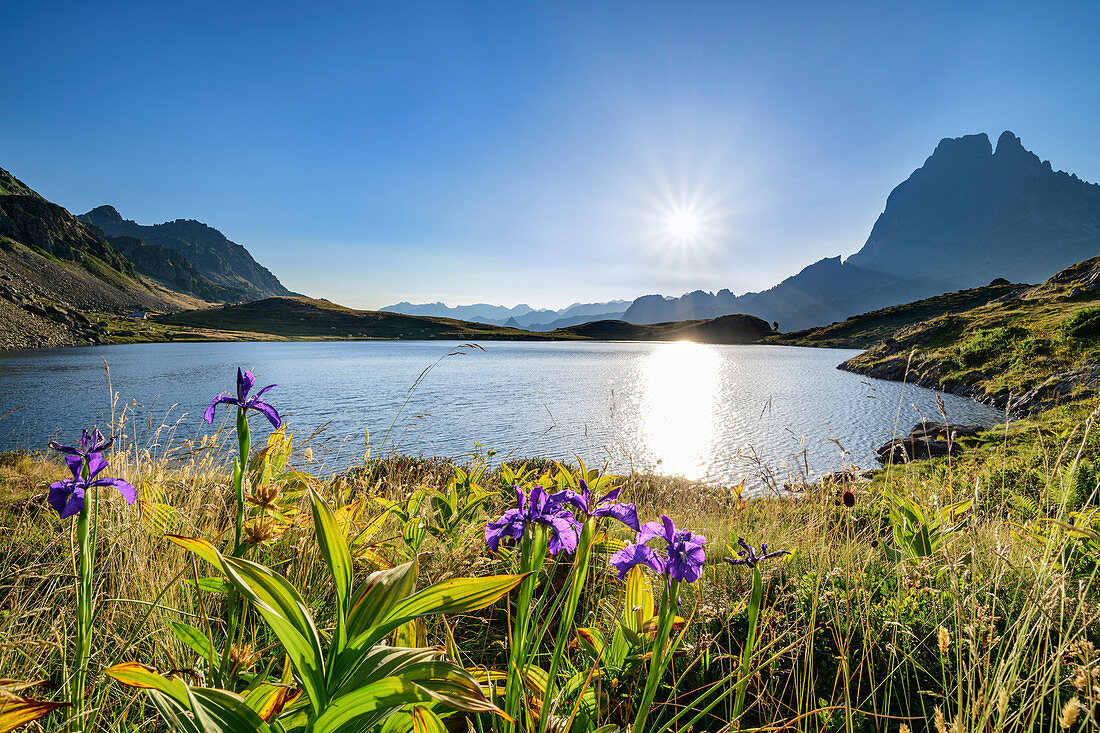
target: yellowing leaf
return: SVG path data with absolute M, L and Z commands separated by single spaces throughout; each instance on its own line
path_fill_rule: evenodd
M 34 721 L 44 717 L 56 709 L 70 707 L 69 703 L 58 703 L 39 701 L 17 697 L 2 697 L 0 701 L 0 733 L 6 733 Z

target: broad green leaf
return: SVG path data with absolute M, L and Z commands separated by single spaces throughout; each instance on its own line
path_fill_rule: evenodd
M 438 698 L 427 689 L 410 681 L 394 677 L 388 677 L 332 699 L 312 724 L 312 733 L 344 733 L 366 730 L 396 709 L 408 704 L 433 702 Z
M 478 578 L 456 578 L 435 584 L 398 603 L 386 616 L 386 623 L 397 625 L 410 619 L 429 614 L 461 614 L 481 609 L 493 604 L 521 583 L 530 573 L 513 575 L 501 575 Z
M 390 676 L 403 676 L 406 671 L 416 665 L 427 663 L 437 660 L 440 656 L 439 650 L 431 648 L 407 648 L 376 645 L 363 650 L 348 649 L 336 659 L 331 675 L 336 685 L 331 687 L 332 697 Z
M 38 701 L 17 697 L 0 697 L 0 733 L 6 733 L 36 720 L 43 718 L 51 712 L 60 708 L 70 707 L 69 703 L 58 703 Z
M 216 548 L 210 543 L 200 539 L 169 534 L 164 536 L 172 542 L 197 555 L 218 569 L 222 571 L 222 565 L 220 559 L 220 554 Z
M 272 730 L 267 724 L 246 702 L 241 696 L 225 690 L 202 688 L 189 688 L 192 698 L 192 710 L 198 720 L 202 722 L 206 731 L 224 731 L 228 733 L 268 733 Z
M 202 631 L 197 628 L 181 622 L 168 622 L 171 628 L 179 640 L 187 646 L 201 658 L 208 661 L 216 659 L 213 643 Z
M 428 646 L 427 641 L 427 628 L 426 624 L 422 618 L 416 618 L 400 626 L 394 631 L 393 640 L 394 647 L 419 648 L 424 648 Z
M 200 556 L 225 573 L 229 579 L 255 606 L 282 644 L 300 677 L 304 688 L 315 710 L 320 710 L 328 700 L 325 685 L 325 665 L 320 635 L 305 603 L 296 589 L 282 576 L 263 566 L 242 558 L 225 558 L 209 543 L 199 539 L 167 535 L 168 539 Z
M 240 558 L 223 558 L 223 567 L 230 579 L 255 606 L 282 644 L 301 679 L 304 688 L 315 710 L 320 710 L 327 701 L 325 682 L 325 661 L 321 638 L 306 604 L 296 589 L 282 576 L 259 564 Z
M 335 582 L 341 629 L 346 618 L 351 592 L 353 573 L 353 564 L 345 534 L 340 528 L 332 510 L 325 501 L 311 486 L 309 491 L 317 540 L 320 550 L 333 576 Z
M 636 565 L 628 571 L 626 579 L 626 593 L 623 617 L 623 622 L 628 629 L 636 633 L 643 633 L 654 618 L 655 599 L 650 582 L 641 565 Z
M 387 616 L 392 608 L 412 593 L 415 586 L 417 571 L 415 562 L 409 562 L 391 569 L 378 571 L 369 575 L 359 591 L 348 613 L 347 626 L 349 638 L 354 638 L 369 630 Z
M 229 589 L 229 584 L 224 578 L 216 577 L 206 577 L 204 578 L 199 578 L 197 582 L 191 579 L 184 579 L 185 582 L 200 591 L 207 592 L 226 593 Z

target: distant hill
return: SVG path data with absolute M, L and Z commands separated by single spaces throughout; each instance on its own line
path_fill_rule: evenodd
M 141 240 L 150 245 L 157 245 L 181 253 L 200 275 L 222 290 L 225 300 L 246 300 L 281 295 L 293 295 L 270 271 L 255 261 L 246 248 L 228 239 L 220 231 L 201 222 L 181 219 L 154 225 L 140 225 L 131 220 L 124 219 L 114 207 L 105 204 L 77 217 L 80 221 L 93 225 L 108 237 L 129 237 Z
M 408 315 L 379 311 L 360 311 L 324 301 L 301 297 L 278 297 L 251 302 L 156 316 L 157 323 L 225 331 L 244 331 L 293 338 L 345 339 L 354 338 L 481 340 L 691 340 L 713 343 L 751 343 L 771 332 L 770 326 L 757 317 L 733 315 L 709 321 L 658 324 L 645 326 L 618 321 L 599 321 L 548 332 L 536 332 L 451 319 Z
M 388 312 L 355 310 L 326 301 L 300 297 L 276 297 L 245 303 L 157 316 L 156 320 L 161 323 L 233 331 L 250 331 L 292 338 L 342 338 L 433 339 L 513 339 L 531 337 L 530 332 L 445 318 L 414 316 Z
M 751 313 L 778 323 L 783 330 L 802 329 L 843 320 L 851 315 L 966 288 L 974 288 L 1001 276 L 1012 281 L 1037 282 L 1072 264 L 1100 254 L 1100 186 L 1084 182 L 1075 175 L 1053 170 L 1050 163 L 1027 151 L 1016 136 L 1007 131 L 1001 135 L 994 150 L 986 133 L 942 140 L 924 164 L 892 191 L 863 248 L 846 260 L 837 257 L 820 260 L 768 290 L 734 297 L 727 289 L 714 294 L 697 291 L 675 299 L 648 295 L 633 302 L 623 318 L 637 324 L 687 318 L 710 318 L 722 312 Z
M 77 220 L 66 209 L 45 199 L 6 171 L 0 168 L 0 348 L 71 345 L 101 341 L 105 335 L 88 315 L 95 313 L 122 315 L 133 311 L 166 310 L 192 306 L 197 302 L 143 278 L 132 262 L 106 240 Z

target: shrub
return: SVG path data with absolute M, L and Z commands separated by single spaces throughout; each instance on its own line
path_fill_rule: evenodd
M 1001 327 L 989 329 L 978 329 L 959 346 L 959 356 L 963 364 L 969 367 L 980 366 L 1006 350 L 1018 339 L 1026 333 L 1023 329 L 1016 327 Z
M 1095 338 L 1100 335 L 1100 307 L 1090 307 L 1077 312 L 1062 325 L 1063 334 L 1071 338 L 1083 340 Z

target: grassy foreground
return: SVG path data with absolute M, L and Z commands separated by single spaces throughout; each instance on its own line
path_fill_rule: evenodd
M 707 538 L 705 567 L 700 581 L 680 586 L 673 652 L 650 704 L 646 730 L 703 730 L 908 731 L 1084 730 L 1096 724 L 1100 689 L 1097 563 L 1100 559 L 1096 492 L 1100 450 L 1092 404 L 1077 403 L 972 439 L 950 459 L 888 467 L 868 483 L 806 487 L 798 497 L 743 500 L 736 488 L 702 487 L 677 479 L 636 475 L 616 480 L 645 522 L 663 515 Z M 139 487 L 139 502 L 127 507 L 112 490 L 99 500 L 94 596 L 97 612 L 86 688 L 91 730 L 124 731 L 166 730 L 151 697 L 102 673 L 120 662 L 137 661 L 195 687 L 227 676 L 243 695 L 265 678 L 295 689 L 300 679 L 276 633 L 253 611 L 244 614 L 227 671 L 205 655 L 194 630 L 222 645 L 226 607 L 232 602 L 208 565 L 165 538 L 166 533 L 199 538 L 223 548 L 233 533 L 232 469 L 218 436 L 201 443 L 182 443 L 155 455 L 130 445 L 109 453 L 109 471 Z M 485 523 L 515 504 L 514 483 L 560 485 L 578 473 L 543 460 L 488 466 L 483 456 L 458 466 L 442 460 L 367 456 L 353 469 L 329 476 L 318 468 L 308 442 L 297 445 L 283 430 L 255 454 L 246 476 L 248 557 L 298 587 L 324 638 L 336 638 L 338 599 L 309 509 L 308 489 L 324 497 L 349 544 L 356 583 L 373 571 L 418 559 L 418 588 L 453 579 L 517 572 L 520 552 L 491 553 L 484 542 Z M 608 564 L 609 554 L 633 538 L 626 526 L 608 524 L 597 542 L 573 620 L 578 628 L 558 651 L 559 692 L 544 715 L 545 682 L 562 619 L 541 609 L 520 701 L 510 705 L 520 730 L 629 730 L 643 697 L 660 583 L 621 582 Z M 43 500 L 48 485 L 68 474 L 50 454 L 11 453 L 0 456 L 0 680 L 8 699 L 65 700 L 74 630 L 74 522 L 62 522 Z M 480 611 L 436 614 L 396 630 L 387 643 L 445 657 L 470 671 L 500 705 L 511 637 L 518 600 L 515 590 Z M 425 708 L 449 730 L 500 730 L 501 716 L 435 705 L 409 707 L 370 730 L 427 730 Z M 650 620 L 634 628 L 642 656 L 615 669 L 594 649 L 637 613 Z M 754 595 L 754 568 L 722 562 L 737 557 L 738 538 L 792 553 L 760 564 L 759 596 Z M 558 598 L 571 577 L 571 558 L 562 555 L 537 573 L 537 598 Z M 67 711 L 59 708 L 33 725 L 64 730 Z M 458 513 L 426 498 L 426 489 L 454 497 Z

